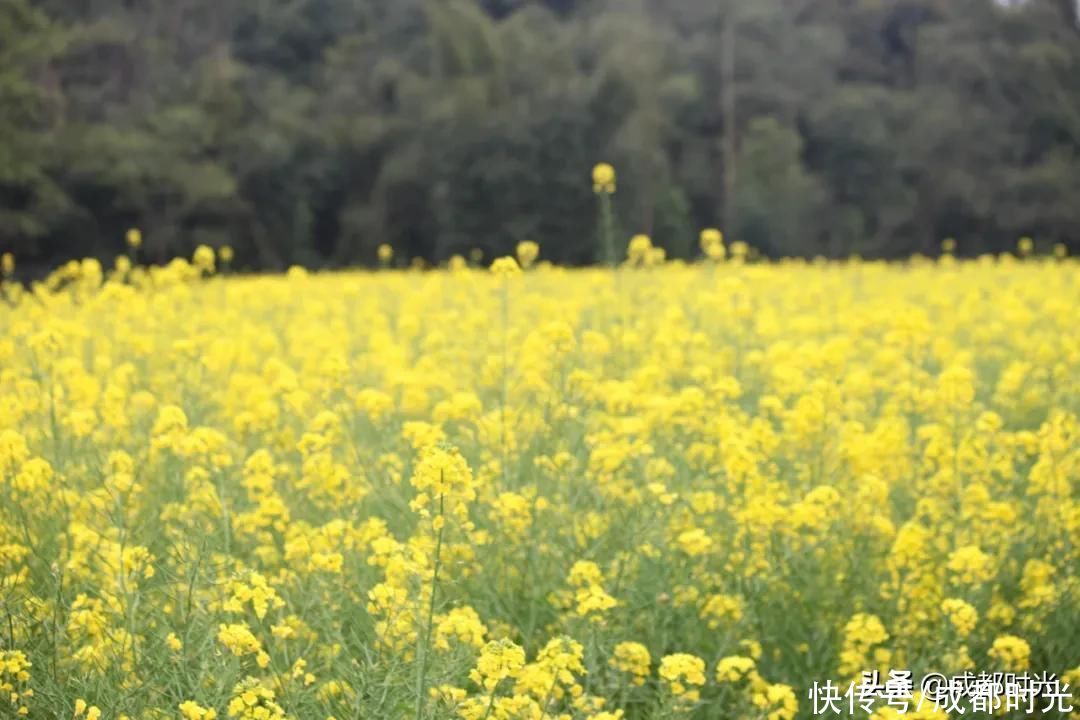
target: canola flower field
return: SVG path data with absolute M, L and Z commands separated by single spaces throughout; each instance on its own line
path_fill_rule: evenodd
M 1049 671 L 1080 685 L 1080 322 L 1080 264 L 1031 256 L 887 263 L 751 263 L 742 251 L 722 261 L 718 235 L 704 235 L 711 263 L 668 263 L 640 237 L 624 267 L 568 270 L 537 264 L 535 245 L 482 270 L 456 259 L 448 269 L 226 277 L 209 247 L 163 268 L 72 262 L 30 291 L 6 282 L 0 317 L 0 717 L 119 719 L 660 720 L 664 718 L 779 720 L 811 716 L 806 691 L 816 681 L 848 682 L 866 671 Z M 901 718 L 896 708 L 880 707 L 874 720 Z M 947 717 L 924 707 L 906 717 Z

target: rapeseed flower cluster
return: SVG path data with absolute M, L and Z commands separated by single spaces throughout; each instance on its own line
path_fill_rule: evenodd
M 1080 264 L 1046 260 L 1023 242 L 1016 257 L 869 262 L 759 263 L 752 249 L 712 228 L 700 232 L 701 263 L 671 262 L 646 234 L 630 239 L 606 268 L 567 270 L 541 261 L 541 247 L 527 240 L 486 268 L 460 257 L 445 270 L 390 269 L 407 260 L 382 246 L 380 271 L 244 276 L 227 274 L 232 253 L 201 246 L 193 258 L 154 268 L 138 264 L 142 235 L 132 229 L 124 263 L 72 262 L 28 289 L 9 280 L 16 258 L 4 258 L 0 305 L 0 715 L 98 720 L 348 718 L 514 720 L 790 719 L 807 715 L 807 690 L 816 680 L 845 684 L 867 670 L 929 672 L 1046 670 L 1080 681 L 1080 485 Z M 603 209 L 616 189 L 613 168 L 600 165 L 591 178 Z

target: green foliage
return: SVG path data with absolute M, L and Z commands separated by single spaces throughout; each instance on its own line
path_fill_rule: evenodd
M 620 172 L 614 207 L 619 244 L 636 232 L 648 233 L 675 258 L 695 254 L 697 228 L 718 225 L 769 255 L 894 256 L 937 251 L 941 237 L 954 236 L 965 254 L 1011 249 L 1020 235 L 1034 235 L 1041 246 L 1080 239 L 1080 84 L 1080 29 L 1071 2 L 1035 0 L 1007 9 L 990 0 L 853 2 L 574 0 L 295 0 L 261 3 L 0 0 L 0 246 L 15 251 L 23 268 L 93 253 L 106 259 L 122 249 L 127 227 L 143 229 L 147 259 L 164 259 L 203 242 L 233 245 L 239 268 L 279 268 L 294 262 L 329 265 L 373 262 L 379 243 L 394 244 L 399 259 L 420 256 L 435 262 L 479 246 L 489 259 L 528 237 L 541 243 L 543 257 L 573 264 L 594 261 L 597 212 L 587 179 L 593 163 L 609 160 Z M 734 88 L 735 112 L 721 101 Z
M 64 37 L 54 28 L 45 14 L 34 8 L 25 0 L 0 0 L 0 248 L 31 253 L 42 251 L 41 240 L 52 230 L 52 219 L 66 210 L 66 197 L 49 172 L 54 159 L 50 144 L 50 128 L 55 98 L 49 87 L 48 62 L 63 47 Z
M 736 200 L 739 236 L 755 247 L 772 254 L 788 256 L 817 251 L 817 236 L 825 229 L 819 227 L 817 219 L 822 208 L 824 193 L 817 178 L 806 171 L 801 162 L 802 142 L 798 134 L 769 116 L 752 120 L 743 137 L 739 160 L 740 176 Z

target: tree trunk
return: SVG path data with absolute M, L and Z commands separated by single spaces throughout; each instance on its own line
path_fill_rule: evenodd
M 722 92 L 724 139 L 723 160 L 723 217 L 724 229 L 729 233 L 734 233 L 737 222 L 735 201 L 737 164 L 736 115 L 735 60 L 735 24 L 734 3 L 729 3 L 724 22 L 722 45 Z

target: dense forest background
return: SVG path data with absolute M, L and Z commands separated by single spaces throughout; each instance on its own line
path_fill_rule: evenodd
M 142 228 L 145 258 L 160 261 L 201 244 L 233 246 L 239 267 L 279 268 L 294 262 L 320 266 L 373 262 L 379 243 L 393 244 L 399 258 L 438 260 L 479 247 L 491 258 L 526 238 L 540 241 L 544 258 L 575 264 L 595 260 L 597 211 L 589 177 L 594 163 L 607 160 L 618 168 L 617 218 L 622 236 L 644 231 L 676 258 L 694 255 L 698 228 L 717 225 L 769 255 L 893 257 L 936 252 L 943 237 L 956 237 L 962 255 L 1009 249 L 1025 234 L 1041 246 L 1080 243 L 1080 21 L 1075 0 L 307 0 L 0 0 L 0 250 L 14 251 L 23 266 L 122 252 L 127 228 Z

